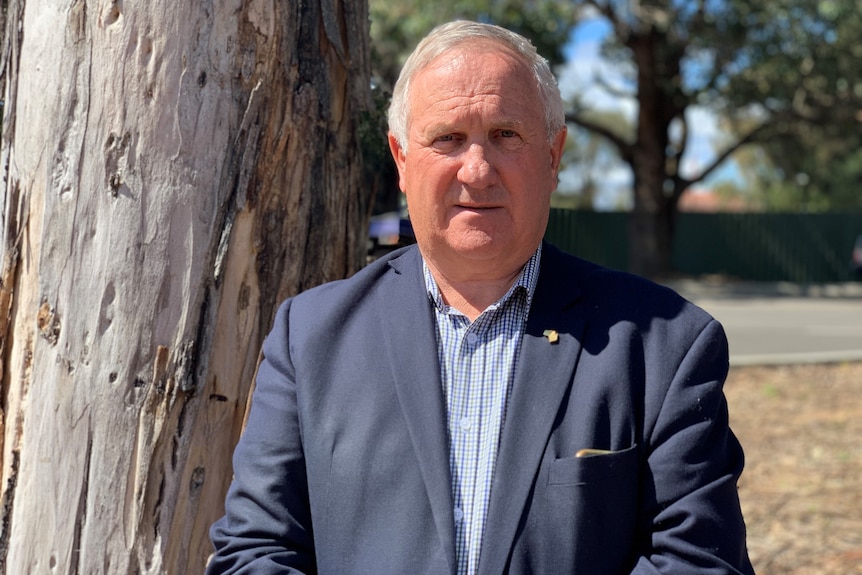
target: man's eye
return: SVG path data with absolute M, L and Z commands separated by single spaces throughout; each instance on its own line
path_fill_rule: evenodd
M 459 142 L 461 139 L 457 133 L 455 134 L 446 134 L 434 137 L 431 145 L 439 150 L 448 152 L 457 147 Z
M 517 136 L 517 133 L 513 130 L 501 130 L 500 132 L 500 136 L 504 138 L 512 138 Z

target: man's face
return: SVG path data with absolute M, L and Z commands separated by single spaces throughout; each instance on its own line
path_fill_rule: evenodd
M 565 129 L 549 144 L 543 110 L 533 74 L 517 56 L 487 44 L 476 47 L 458 47 L 443 54 L 416 75 L 409 87 L 407 153 L 390 137 L 390 144 L 399 172 L 401 190 L 405 193 L 416 238 L 425 258 L 437 269 L 455 280 L 480 279 L 493 271 L 509 273 L 521 267 L 539 245 L 547 224 L 550 196 L 556 185 L 557 171 L 565 139 Z

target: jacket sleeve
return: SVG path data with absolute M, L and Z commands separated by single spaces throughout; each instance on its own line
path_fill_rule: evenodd
M 207 574 L 295 574 L 315 572 L 315 564 L 309 501 L 293 367 L 290 357 L 288 334 L 290 300 L 279 309 L 273 329 L 264 342 L 264 359 L 259 369 L 247 426 L 235 450 L 233 458 L 234 478 L 225 501 L 225 515 L 211 527 L 210 535 L 215 549 L 207 568 Z
M 727 404 L 722 390 L 728 368 L 727 340 L 719 323 L 712 319 L 697 336 L 677 368 L 665 391 L 647 399 L 656 402 L 654 419 L 644 431 L 647 444 L 646 470 L 641 523 L 641 551 L 631 575 L 678 574 L 753 574 L 745 543 L 745 528 L 737 491 L 737 481 L 743 469 L 743 452 L 729 425 Z

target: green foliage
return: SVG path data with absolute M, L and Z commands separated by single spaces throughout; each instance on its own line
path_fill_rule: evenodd
M 750 54 L 753 72 L 740 73 L 727 87 L 728 116 L 736 121 L 736 126 L 769 118 L 769 127 L 761 139 L 761 166 L 756 172 L 748 167 L 752 191 L 766 209 L 794 209 L 808 211 L 862 209 L 862 111 L 862 78 L 858 71 L 858 63 L 862 55 L 862 16 L 857 3 L 850 0 L 829 0 L 816 2 L 781 2 L 782 11 L 773 15 L 781 25 L 790 29 L 791 42 L 764 44 Z M 757 107 L 743 108 L 738 100 L 751 93 L 759 93 L 761 101 Z
M 363 174 L 366 186 L 370 190 L 372 201 L 370 206 L 372 215 L 395 210 L 399 204 L 400 195 L 397 183 L 397 172 L 388 147 L 386 112 L 391 95 L 376 84 L 371 91 L 372 107 L 360 113 L 359 135 L 363 164 Z
M 537 49 L 553 65 L 563 61 L 562 49 L 569 37 L 570 30 L 576 22 L 577 3 L 541 0 L 369 0 L 375 75 L 384 86 L 392 86 L 403 62 L 418 41 L 437 25 L 456 19 L 468 19 L 499 24 L 530 38 Z
M 806 146 L 802 149 L 787 138 L 740 150 L 733 158 L 739 168 L 740 182 L 720 182 L 715 187 L 719 195 L 726 198 L 741 197 L 755 209 L 780 212 L 862 211 L 862 142 L 858 142 L 854 147 L 845 149 L 843 140 L 821 141 L 822 145 Z M 812 133 L 810 142 L 820 137 Z

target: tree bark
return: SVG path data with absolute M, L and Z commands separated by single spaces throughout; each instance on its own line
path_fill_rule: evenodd
M 177 2 L 154 0 L 148 3 L 17 0 L 9 3 L 3 56 L 4 100 L 0 229 L 0 352 L 2 427 L 0 451 L 0 573 L 200 573 L 209 554 L 208 527 L 222 512 L 223 497 L 231 477 L 230 455 L 240 431 L 261 342 L 279 301 L 313 285 L 348 275 L 362 265 L 369 195 L 363 191 L 356 118 L 369 105 L 368 18 L 364 0 Z

